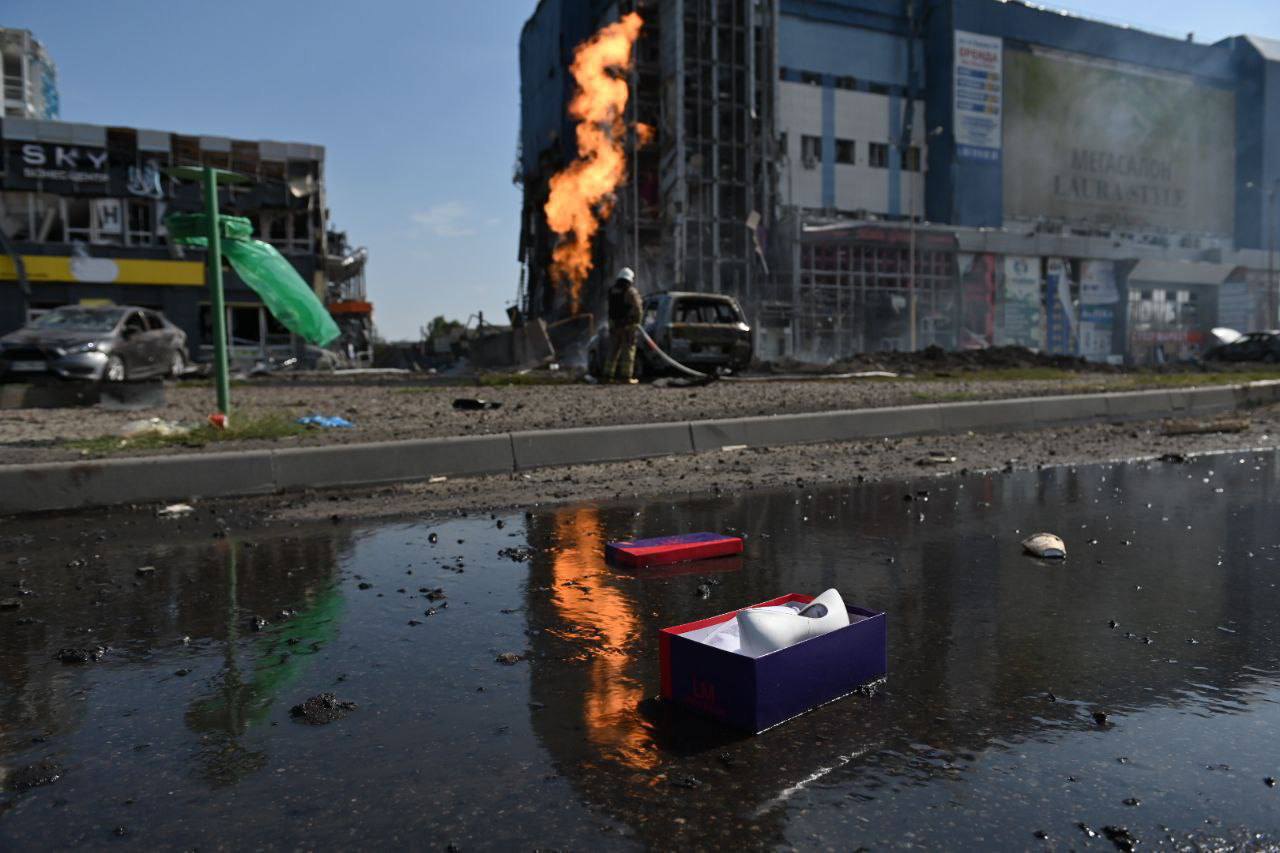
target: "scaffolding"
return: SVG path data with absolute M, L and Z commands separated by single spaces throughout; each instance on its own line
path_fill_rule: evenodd
M 801 360 L 825 361 L 846 359 L 860 352 L 910 349 L 912 305 L 915 301 L 916 339 L 918 347 L 939 346 L 950 350 L 957 346 L 960 304 L 954 235 L 946 231 L 916 228 L 913 242 L 910 228 L 876 224 L 806 227 L 793 225 L 792 258 L 789 293 L 777 292 L 770 312 L 790 328 L 790 355 Z
M 768 221 L 774 184 L 772 146 L 776 3 L 758 0 L 663 0 L 660 7 L 660 59 L 662 78 L 660 158 L 661 198 L 668 225 L 663 255 L 669 265 L 667 274 L 673 288 L 726 292 L 739 297 L 750 312 L 759 295 L 756 283 L 762 272 L 762 259 L 756 253 L 757 232 L 748 224 L 754 220 Z

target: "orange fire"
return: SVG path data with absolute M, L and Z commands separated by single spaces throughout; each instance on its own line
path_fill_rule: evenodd
M 578 122 L 576 129 L 578 158 L 550 179 L 550 192 L 544 210 L 549 228 L 560 236 L 552 257 L 551 274 L 554 282 L 568 284 L 571 308 L 576 313 L 583 284 L 592 267 L 592 241 L 601 224 L 612 212 L 615 188 L 626 177 L 626 159 L 622 143 L 625 129 L 623 117 L 629 94 L 627 80 L 619 74 L 630 70 L 633 45 L 644 22 L 634 11 L 602 29 L 575 49 L 571 72 L 578 87 L 568 111 Z

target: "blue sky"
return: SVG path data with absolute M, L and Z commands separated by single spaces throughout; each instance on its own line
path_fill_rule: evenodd
M 58 64 L 63 119 L 227 136 L 311 142 L 326 146 L 329 203 L 335 225 L 370 250 L 369 281 L 377 325 L 388 339 L 416 338 L 419 327 L 438 314 L 463 319 L 478 310 L 496 319 L 514 298 L 519 280 L 516 259 L 520 197 L 511 181 L 519 122 L 517 48 L 520 27 L 536 5 L 535 0 L 369 0 L 359 3 L 330 0 L 225 0 L 217 4 L 176 0 L 6 0 L 0 8 L 0 25 L 30 28 L 44 42 Z M 1075 0 L 1050 6 L 1180 36 L 1193 31 L 1200 42 L 1246 32 L 1280 39 L 1280 3 L 1275 0 Z

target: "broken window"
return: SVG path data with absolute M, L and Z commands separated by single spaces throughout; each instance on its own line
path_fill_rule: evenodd
M 0 227 L 9 238 L 19 241 L 29 241 L 33 239 L 34 227 L 32 222 L 31 199 L 33 194 L 25 192 L 7 191 L 0 193 Z
M 90 242 L 92 229 L 92 217 L 91 200 L 87 198 L 76 197 L 64 198 L 64 221 L 66 225 L 66 237 L 68 242 Z
M 821 138 L 815 136 L 801 135 L 801 157 L 802 163 L 805 168 L 813 168 L 822 160 L 821 147 Z
M 907 149 L 904 166 L 907 171 L 919 172 L 921 168 L 921 147 L 912 145 Z
M 150 200 L 128 199 L 127 204 L 127 244 L 135 246 L 148 246 L 153 244 L 155 240 L 155 226 L 154 205 Z
M 887 143 L 870 142 L 868 148 L 868 162 L 871 167 L 876 168 L 887 168 L 889 164 L 889 147 Z
M 856 161 L 856 151 L 855 140 L 835 139 L 835 162 L 843 164 L 854 165 Z
M 310 252 L 312 247 L 311 220 L 309 211 L 299 211 L 292 214 L 292 232 L 290 242 L 290 248 L 295 251 L 302 252 Z

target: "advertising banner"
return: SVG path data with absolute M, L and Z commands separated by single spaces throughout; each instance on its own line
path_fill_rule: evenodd
M 1044 349 L 1044 314 L 1041 298 L 1040 258 L 1036 257 L 1006 256 L 1003 265 L 1003 285 L 998 303 L 995 343 L 999 345 L 1020 346 L 1035 349 Z
M 1002 70 L 1003 43 L 1001 39 L 957 30 L 954 34 L 954 128 L 957 158 L 989 162 L 999 162 L 1001 155 L 1003 95 Z
M 1115 267 L 1113 261 L 1086 260 L 1081 262 L 1079 300 L 1081 305 L 1112 305 L 1119 302 L 1120 298 L 1116 283 Z
M 1115 63 L 1105 64 L 1077 54 L 1040 49 L 1005 53 L 1003 91 L 1003 193 L 1005 218 L 1046 218 L 1105 227 L 1157 228 L 1226 235 L 1234 231 L 1233 187 L 1235 183 L 1235 96 L 1231 91 L 1203 85 L 1185 76 Z
M 1071 284 L 1068 267 L 1063 259 L 1051 258 L 1046 261 L 1047 351 L 1052 354 L 1075 355 L 1075 309 L 1070 290 Z
M 961 334 L 957 343 L 960 348 L 982 348 L 992 345 L 994 340 L 996 279 L 994 255 L 961 253 L 957 255 L 961 277 Z
M 1079 296 L 1078 351 L 1081 356 L 1092 361 L 1106 361 L 1112 354 L 1112 341 L 1116 306 L 1120 299 L 1116 283 L 1114 262 L 1108 261 L 1087 260 L 1081 262 Z
M 1079 316 L 1079 355 L 1091 361 L 1106 361 L 1112 354 L 1112 346 L 1115 306 L 1109 305 L 1087 305 L 1081 304 Z

